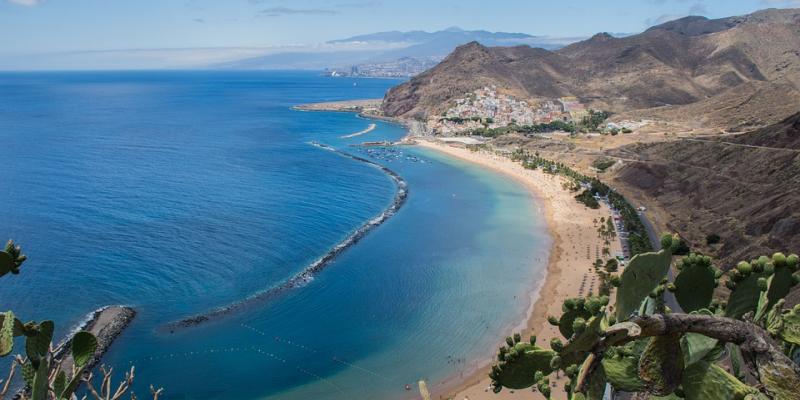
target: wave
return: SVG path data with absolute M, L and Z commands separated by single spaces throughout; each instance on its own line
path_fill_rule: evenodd
M 388 168 L 373 161 L 339 150 L 328 145 L 317 142 L 309 142 L 314 146 L 369 165 L 378 169 L 386 174 L 395 182 L 397 189 L 392 203 L 382 212 L 365 223 L 332 248 L 324 255 L 295 275 L 278 285 L 253 294 L 237 302 L 173 322 L 164 325 L 160 330 L 171 333 L 203 324 L 234 313 L 258 304 L 262 304 L 279 296 L 290 290 L 304 286 L 331 263 L 338 255 L 348 248 L 354 245 L 373 229 L 382 224 L 398 212 L 405 202 L 408 196 L 408 184 L 400 175 Z

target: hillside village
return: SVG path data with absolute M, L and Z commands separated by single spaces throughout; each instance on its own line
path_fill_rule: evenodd
M 546 99 L 530 101 L 521 100 L 505 93 L 496 86 L 492 85 L 474 91 L 461 98 L 454 100 L 453 105 L 440 116 L 432 116 L 428 118 L 427 124 L 432 133 L 442 135 L 457 135 L 485 128 L 493 129 L 506 127 L 511 125 L 522 126 L 530 126 L 540 124 L 547 124 L 557 121 L 568 123 L 577 123 L 590 114 L 587 108 L 575 97 L 564 97 L 557 99 Z

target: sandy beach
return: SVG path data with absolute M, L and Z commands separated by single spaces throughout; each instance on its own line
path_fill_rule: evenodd
M 547 315 L 560 315 L 563 300 L 572 297 L 586 295 L 590 292 L 597 293 L 597 279 L 592 266 L 595 259 L 601 256 L 603 241 L 598 236 L 596 222 L 602 217 L 609 218 L 612 212 L 603 204 L 600 209 L 594 210 L 580 204 L 574 199 L 575 195 L 562 187 L 563 177 L 547 174 L 539 170 L 528 170 L 507 158 L 486 152 L 476 152 L 460 147 L 455 147 L 432 140 L 415 138 L 419 146 L 439 151 L 458 158 L 478 164 L 511 177 L 524 184 L 539 201 L 553 239 L 546 279 L 541 289 L 531 288 L 533 303 L 526 321 L 521 321 L 520 325 L 525 327 L 522 333 L 523 339 L 535 334 L 540 345 L 546 347 L 552 337 L 561 337 L 557 329 L 547 322 Z M 435 398 L 463 400 L 494 399 L 542 399 L 542 395 L 526 390 L 513 391 L 506 389 L 495 395 L 489 387 L 488 371 L 494 360 L 488 358 L 471 363 L 469 369 L 461 372 L 463 379 L 459 376 L 443 383 L 429 384 Z M 553 398 L 558 399 L 567 398 L 562 389 L 564 381 L 550 379 L 554 383 Z M 498 348 L 511 332 L 498 332 L 497 342 Z M 612 254 L 621 251 L 620 241 L 614 240 L 610 248 Z

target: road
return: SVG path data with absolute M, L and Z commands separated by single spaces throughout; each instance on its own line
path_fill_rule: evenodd
M 800 153 L 800 149 L 797 149 L 778 147 L 761 146 L 727 142 L 723 141 L 698 138 L 681 138 L 682 141 L 700 142 L 720 144 L 731 146 L 748 148 L 769 150 L 774 151 L 782 151 L 787 152 Z
M 644 213 L 640 213 L 639 216 L 646 230 L 653 249 L 657 249 L 661 248 L 659 235 L 651 223 L 646 217 Z M 679 305 L 673 293 L 665 290 L 664 297 L 666 305 L 674 312 L 682 312 L 682 309 Z M 668 268 L 668 278 L 670 282 L 674 282 L 674 275 L 672 267 Z

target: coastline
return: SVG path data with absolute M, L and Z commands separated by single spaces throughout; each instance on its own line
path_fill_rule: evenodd
M 558 330 L 547 322 L 547 315 L 560 315 L 563 300 L 585 294 L 596 288 L 592 263 L 602 244 L 596 233 L 596 226 L 592 220 L 610 216 L 611 211 L 604 205 L 596 211 L 582 206 L 574 200 L 574 194 L 563 188 L 561 184 L 563 178 L 536 170 L 527 170 L 509 159 L 482 151 L 476 152 L 460 147 L 454 147 L 429 139 L 415 138 L 417 145 L 486 167 L 511 178 L 524 185 L 535 199 L 539 199 L 552 241 L 543 282 L 537 282 L 530 291 L 531 304 L 528 308 L 527 317 L 517 325 L 524 338 L 535 334 L 540 346 L 547 347 L 551 338 L 560 337 Z M 481 360 L 474 360 L 469 368 L 438 384 L 430 386 L 436 397 L 458 399 L 496 399 L 544 398 L 539 394 L 526 390 L 514 391 L 506 389 L 495 395 L 489 388 L 490 380 L 487 375 L 495 359 L 488 357 Z M 497 346 L 513 332 L 497 332 Z M 611 246 L 612 253 L 620 250 L 619 241 L 614 241 Z M 565 394 L 560 390 L 553 390 L 553 398 L 562 398 Z M 563 379 L 552 380 L 558 388 L 564 385 Z
M 535 282 L 530 289 L 526 317 L 513 326 L 513 331 L 496 332 L 498 348 L 504 342 L 504 338 L 515 332 L 521 333 L 523 338 L 536 335 L 538 345 L 549 349 L 550 338 L 562 338 L 557 328 L 547 322 L 547 315 L 560 315 L 563 301 L 568 298 L 586 295 L 590 291 L 597 291 L 595 274 L 592 265 L 604 245 L 596 233 L 597 226 L 594 221 L 611 216 L 611 211 L 606 204 L 601 203 L 601 208 L 596 210 L 583 206 L 574 199 L 575 194 L 562 187 L 563 177 L 545 173 L 540 170 L 528 170 L 510 159 L 484 151 L 472 151 L 462 146 L 447 144 L 425 134 L 426 129 L 422 123 L 416 121 L 382 116 L 374 100 L 324 103 L 298 106 L 293 109 L 304 111 L 350 112 L 364 118 L 391 122 L 405 126 L 408 132 L 401 142 L 439 152 L 489 169 L 515 180 L 528 189 L 532 201 L 538 201 L 550 235 L 552 239 L 546 268 L 540 281 Z M 540 393 L 529 390 L 504 390 L 496 395 L 491 389 L 488 374 L 495 361 L 495 348 L 490 348 L 485 355 L 470 361 L 460 371 L 455 371 L 444 381 L 427 383 L 433 398 L 467 400 L 544 399 Z M 566 394 L 560 389 L 566 382 L 565 378 L 554 379 L 550 377 L 554 388 L 551 399 L 566 399 Z M 610 250 L 612 254 L 622 251 L 620 242 L 616 240 L 611 243 Z

